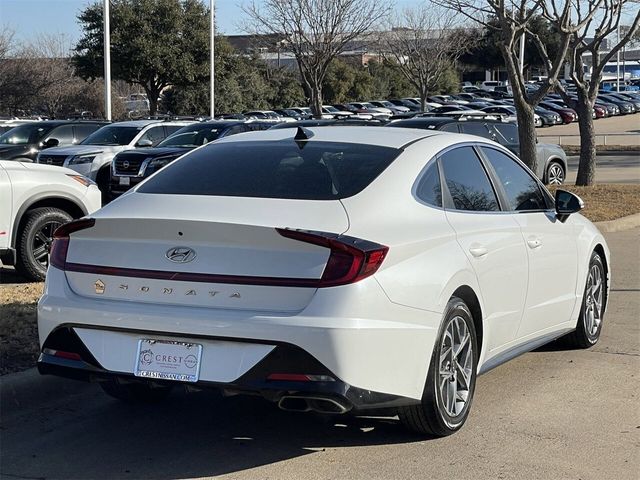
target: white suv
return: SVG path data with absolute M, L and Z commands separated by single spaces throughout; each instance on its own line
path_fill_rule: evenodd
M 167 137 L 179 129 L 194 122 L 185 121 L 138 120 L 113 123 L 103 127 L 96 131 L 79 144 L 71 146 L 50 148 L 38 155 L 36 162 L 46 164 L 67 167 L 95 181 L 102 192 L 107 192 L 108 188 L 111 163 L 115 155 L 121 151 L 136 148 L 155 146 Z
M 45 276 L 49 260 L 49 252 L 54 230 L 61 225 L 96 211 L 101 207 L 100 193 L 95 183 L 71 170 L 30 163 L 11 161 L 0 161 L 0 261 L 5 265 L 15 265 L 20 274 L 32 280 L 42 280 Z

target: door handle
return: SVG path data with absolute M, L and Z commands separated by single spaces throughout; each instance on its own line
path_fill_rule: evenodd
M 527 241 L 527 246 L 528 244 L 529 248 L 534 249 L 538 248 L 542 246 L 542 240 L 539 238 L 529 238 Z
M 469 248 L 469 251 L 474 257 L 479 258 L 484 256 L 488 253 L 488 249 L 486 247 L 482 246 L 475 246 Z

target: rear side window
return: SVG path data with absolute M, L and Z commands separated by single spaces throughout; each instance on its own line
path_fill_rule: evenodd
M 437 162 L 431 162 L 420 179 L 416 191 L 416 196 L 422 201 L 430 205 L 438 207 L 442 207 L 442 193 L 440 179 Z
M 440 159 L 446 184 L 452 200 L 454 209 L 469 211 L 499 211 L 497 198 L 488 177 L 475 152 L 472 147 L 461 147 L 448 151 L 441 155 Z
M 520 165 L 514 160 L 502 152 L 491 148 L 482 147 L 483 152 L 494 169 L 501 183 L 509 204 L 511 210 L 516 211 L 539 210 L 546 209 L 547 206 L 537 181 Z
M 171 164 L 137 190 L 146 193 L 299 199 L 330 200 L 345 198 L 357 194 L 372 182 L 399 155 L 400 150 L 394 148 L 348 143 L 320 142 L 297 143 L 291 140 L 265 142 L 261 141 L 214 143 L 188 154 L 180 160 Z

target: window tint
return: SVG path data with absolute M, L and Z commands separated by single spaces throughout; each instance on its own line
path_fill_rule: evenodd
M 54 138 L 59 141 L 59 145 L 71 145 L 74 141 L 73 129 L 71 125 L 66 125 L 62 126 L 56 128 L 49 133 L 48 138 Z
M 202 149 L 189 153 L 179 161 L 172 163 L 140 188 L 138 192 L 174 194 L 327 200 L 344 198 L 357 194 L 373 181 L 399 154 L 399 149 L 351 143 L 286 141 L 239 141 L 224 143 L 212 143 Z
M 90 135 L 83 141 L 80 143 L 88 145 L 128 145 L 140 131 L 141 127 L 127 127 L 116 125 L 108 125 L 99 129 Z
M 454 208 L 459 210 L 478 211 L 495 211 L 499 210 L 497 199 L 485 171 L 472 147 L 461 147 L 444 153 L 441 157 L 441 163 L 447 187 L 451 196 Z
M 420 179 L 419 183 L 416 190 L 416 196 L 424 202 L 430 205 L 438 207 L 442 207 L 442 195 L 441 186 L 437 162 L 432 162 L 427 168 Z
M 164 126 L 157 126 L 151 128 L 144 133 L 138 141 L 139 142 L 142 140 L 149 140 L 152 142 L 152 146 L 155 146 L 161 141 L 165 138 Z
M 491 137 L 487 128 L 483 123 L 473 122 L 460 123 L 463 133 L 467 134 L 480 136 L 484 138 L 491 138 Z
M 99 128 L 101 127 L 101 125 L 95 124 L 84 124 L 80 125 L 74 125 L 75 137 L 77 141 L 82 141 L 88 136 Z
M 174 125 L 167 125 L 163 128 L 165 128 L 165 138 L 171 135 L 182 128 L 182 126 Z
M 510 210 L 518 211 L 529 210 L 539 210 L 548 208 L 545 201 L 538 184 L 530 174 L 514 160 L 505 154 L 497 150 L 490 148 L 482 147 L 483 152 L 494 169 L 502 185 L 508 199 Z
M 502 123 L 498 124 L 493 124 L 493 128 L 498 132 L 497 141 L 502 144 L 518 144 L 519 142 L 517 125 L 510 123 Z
M 440 130 L 444 131 L 449 132 L 459 133 L 459 129 L 457 124 L 453 122 L 452 123 L 448 123 L 443 126 Z

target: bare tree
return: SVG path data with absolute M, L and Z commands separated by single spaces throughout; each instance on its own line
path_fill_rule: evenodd
M 577 111 L 579 117 L 580 143 L 580 158 L 576 185 L 590 185 L 594 184 L 596 155 L 595 134 L 592 112 L 597 96 L 605 65 L 615 56 L 618 51 L 631 40 L 639 29 L 640 17 L 639 2 L 632 0 L 589 0 L 575 3 L 569 2 L 572 10 L 570 16 L 573 20 L 573 25 L 579 25 L 579 28 L 569 27 L 570 43 L 567 59 L 570 69 L 571 79 L 576 87 L 576 96 L 570 95 L 562 85 L 558 85 L 558 90 L 566 103 Z M 603 43 L 607 40 L 611 41 L 623 18 L 627 7 L 633 8 L 635 13 L 632 23 L 625 30 L 624 36 L 616 40 L 607 51 L 602 52 Z M 554 0 L 544 5 L 544 15 L 559 30 L 564 27 Z M 585 72 L 585 55 L 591 55 L 591 69 L 589 74 Z
M 310 105 L 316 119 L 322 117 L 322 87 L 329 65 L 333 59 L 345 51 L 349 44 L 361 36 L 388 14 L 390 7 L 388 0 L 266 0 L 258 2 L 254 1 L 243 8 L 251 20 L 248 30 L 255 34 L 282 36 L 284 48 L 292 52 L 296 59 L 305 91 L 310 97 Z
M 547 76 L 536 91 L 526 91 L 524 73 L 519 67 L 519 45 L 521 37 L 530 32 L 529 28 L 535 15 L 540 13 L 545 0 L 433 0 L 437 3 L 463 15 L 485 28 L 495 30 L 499 39 L 498 45 L 503 57 L 517 112 L 517 118 L 519 129 L 520 157 L 532 170 L 536 172 L 536 137 L 534 115 L 534 108 L 555 85 L 562 70 L 571 35 L 570 9 L 571 1 L 566 1 L 564 7 L 557 13 L 562 32 L 559 50 L 554 58 L 544 57 Z M 539 48 L 546 51 L 543 43 Z M 576 24 L 572 28 L 579 28 Z
M 418 91 L 421 101 L 421 110 L 425 110 L 427 96 L 438 84 L 447 71 L 455 64 L 459 57 L 470 49 L 473 45 L 470 37 L 464 30 L 457 28 L 455 11 L 439 8 L 432 4 L 425 3 L 419 6 L 404 9 L 401 14 L 391 19 L 388 32 L 382 32 L 380 40 L 381 54 L 385 59 L 392 61 L 406 78 Z

